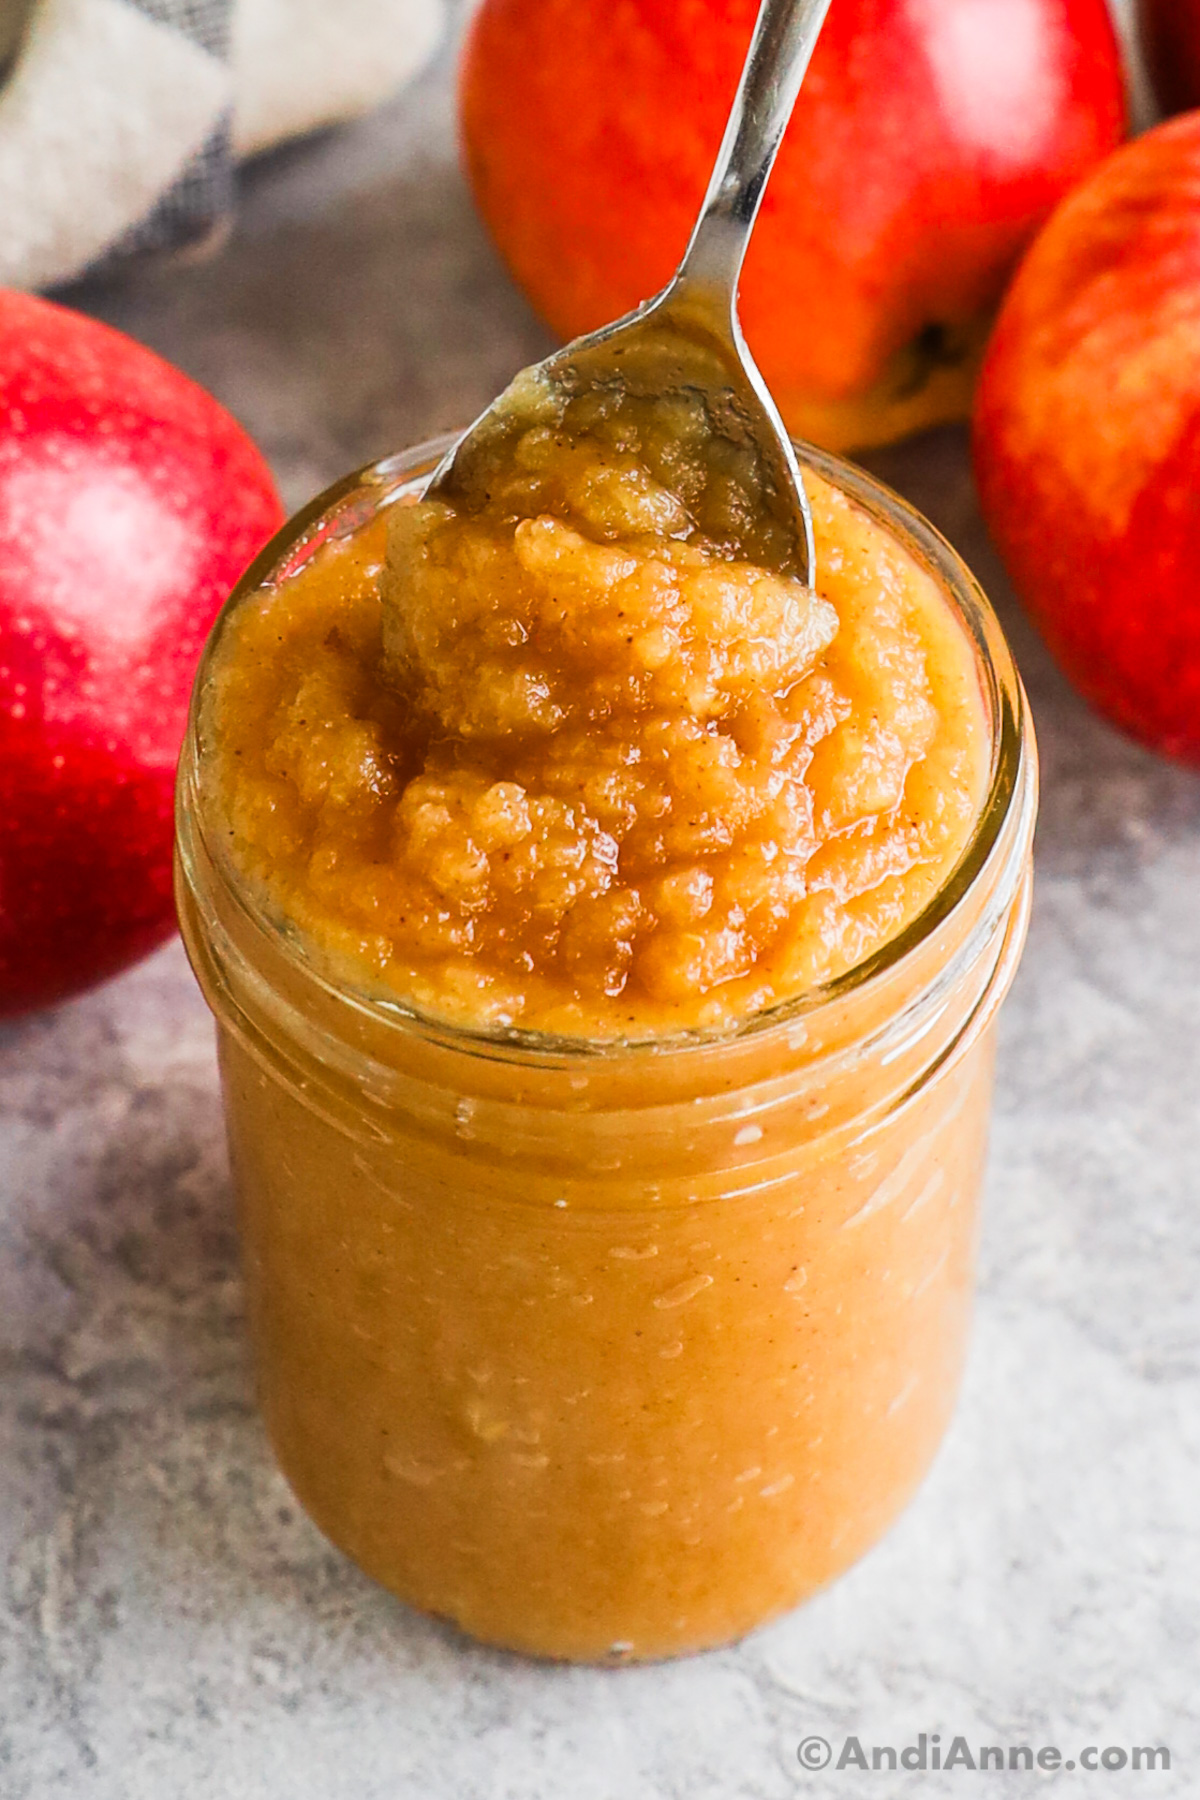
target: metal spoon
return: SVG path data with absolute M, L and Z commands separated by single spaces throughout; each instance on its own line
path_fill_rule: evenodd
M 811 517 L 799 467 L 779 413 L 745 344 L 737 313 L 737 284 L 762 195 L 831 0 L 763 0 L 713 173 L 686 251 L 672 282 L 661 293 L 615 323 L 577 340 L 521 374 L 467 431 L 434 471 L 425 496 L 470 501 L 503 439 L 524 427 L 540 394 L 573 399 L 597 386 L 641 398 L 700 397 L 710 432 L 730 441 L 755 472 L 760 504 L 777 522 L 775 568 L 813 583 L 815 567 Z

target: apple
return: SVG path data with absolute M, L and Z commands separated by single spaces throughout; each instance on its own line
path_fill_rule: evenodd
M 1015 586 L 1058 660 L 1083 693 L 1113 722 L 1156 750 L 1198 765 L 1200 757 L 1200 112 L 1170 121 L 1118 151 L 1062 204 L 1028 254 L 1003 306 L 983 369 L 974 418 L 974 459 L 983 512 Z
M 741 314 L 751 347 L 792 431 L 833 448 L 862 448 L 967 411 L 990 320 L 1019 254 L 1060 198 L 1125 135 L 1126 106 L 1120 52 L 1105 0 L 834 0 L 766 194 L 742 282 Z M 516 279 L 550 325 L 565 338 L 602 325 L 651 295 L 670 278 L 706 187 L 759 0 L 482 0 L 467 37 L 461 71 L 462 126 L 467 167 L 481 213 Z
M 1165 112 L 1175 112 L 1200 105 L 1200 0 L 1141 0 L 1139 20 L 1147 62 L 1157 96 Z
M 184 375 L 127 337 L 71 310 L 28 295 L 0 291 L 0 1015 L 11 1015 L 64 998 L 116 973 L 159 944 L 173 929 L 171 866 L 173 780 L 196 662 L 216 611 L 241 570 L 283 519 L 270 471 L 245 433 L 218 403 Z

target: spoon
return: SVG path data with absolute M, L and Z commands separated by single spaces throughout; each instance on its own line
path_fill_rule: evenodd
M 780 415 L 743 339 L 737 311 L 738 280 L 766 183 L 831 0 L 762 0 L 752 39 L 706 195 L 678 270 L 664 291 L 609 326 L 575 340 L 540 363 L 524 370 L 453 446 L 431 476 L 425 497 L 468 502 L 479 493 L 505 439 L 522 430 L 551 402 L 571 401 L 597 387 L 641 401 L 701 400 L 706 430 L 740 473 L 740 480 L 774 524 L 769 560 L 777 570 L 813 585 L 815 564 L 811 516 L 797 460 Z M 749 560 L 763 560 L 761 532 L 752 543 L 734 543 Z

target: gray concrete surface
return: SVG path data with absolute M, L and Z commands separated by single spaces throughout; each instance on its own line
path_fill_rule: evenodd
M 1062 1791 L 1083 1796 L 1197 1793 L 1200 1494 L 1200 780 L 1155 762 L 1093 720 L 1049 666 L 1007 592 L 977 517 L 960 435 L 950 431 L 876 460 L 959 544 L 999 601 L 1034 699 L 1046 769 L 1036 909 L 1027 957 L 1005 1014 L 978 1323 L 963 1405 L 931 1480 L 894 1533 L 832 1592 L 736 1649 L 665 1667 L 605 1672 L 537 1666 L 471 1646 L 374 1589 L 301 1517 L 271 1462 L 252 1404 L 209 1022 L 177 945 L 107 989 L 0 1035 L 0 1797 L 9 1800 L 708 1800 L 1031 1792 L 1046 1776 L 801 1771 L 795 1747 L 808 1734 L 902 1747 L 923 1732 L 999 1744 L 1171 1747 L 1171 1773 L 1061 1773 Z M 445 69 L 369 125 L 283 154 L 254 172 L 237 238 L 218 262 L 88 294 L 85 303 L 179 361 L 239 413 L 273 458 L 291 503 L 364 458 L 464 420 L 547 341 L 496 265 L 455 171 Z

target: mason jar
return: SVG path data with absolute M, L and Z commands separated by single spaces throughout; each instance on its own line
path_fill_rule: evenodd
M 213 752 L 206 702 L 221 634 L 237 609 L 418 488 L 446 446 L 435 442 L 377 464 L 338 484 L 292 519 L 246 574 L 218 622 L 199 673 L 178 788 L 178 900 L 187 952 L 215 1017 L 260 1405 L 279 1461 L 299 1500 L 332 1541 L 397 1596 L 487 1641 L 548 1657 L 597 1660 L 664 1657 L 730 1641 L 836 1578 L 881 1535 L 922 1481 L 953 1411 L 967 1336 L 997 1013 L 1021 952 L 1029 903 L 1037 760 L 1026 700 L 996 619 L 963 562 L 923 518 L 859 469 L 803 446 L 801 460 L 843 490 L 934 576 L 974 647 L 992 736 L 987 798 L 962 858 L 921 915 L 849 974 L 722 1035 L 629 1045 L 451 1028 L 332 976 L 286 918 L 274 917 L 231 864 L 207 768 Z

